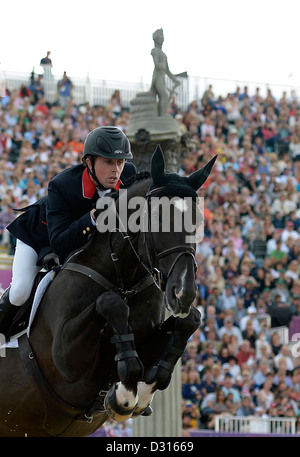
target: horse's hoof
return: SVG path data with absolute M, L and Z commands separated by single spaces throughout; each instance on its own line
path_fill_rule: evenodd
M 144 410 L 140 410 L 136 409 L 132 415 L 132 417 L 137 417 L 141 415 L 146 417 L 151 415 L 153 413 L 153 409 L 152 408 L 149 404 Z
M 148 405 L 142 414 L 142 416 L 150 416 L 153 412 L 153 408 L 149 405 Z
M 114 420 L 118 422 L 123 422 L 131 418 L 137 406 L 137 402 L 136 405 L 132 408 L 123 408 L 119 405 L 118 405 L 116 397 L 116 386 L 113 386 L 107 393 L 104 400 L 104 405 L 105 411 L 108 415 L 110 417 Z

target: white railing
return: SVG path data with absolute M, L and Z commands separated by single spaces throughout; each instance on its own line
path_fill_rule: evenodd
M 191 100 L 196 100 L 199 105 L 203 94 L 210 84 L 212 84 L 215 98 L 219 96 L 226 97 L 228 92 L 234 92 L 238 86 L 243 90 L 243 86 L 248 86 L 250 96 L 254 95 L 256 87 L 260 88 L 261 97 L 265 97 L 267 93 L 267 89 L 271 89 L 274 96 L 279 100 L 285 90 L 289 97 L 293 90 L 300 97 L 300 90 L 299 86 L 272 84 L 261 82 L 253 82 L 238 80 L 231 80 L 188 75 L 186 76 L 177 76 L 181 83 L 176 90 L 176 102 L 181 110 L 186 111 Z M 106 80 L 100 80 L 90 79 L 88 74 L 86 78 L 79 78 L 69 74 L 74 84 L 74 102 L 78 105 L 88 102 L 93 106 L 98 104 L 105 105 L 109 102 L 111 96 L 115 89 L 119 89 L 123 103 L 126 108 L 130 109 L 130 102 L 136 95 L 136 93 L 147 91 L 150 87 L 150 83 L 136 82 L 130 82 Z M 4 77 L 8 89 L 20 88 L 21 83 L 29 85 L 30 79 L 30 74 L 1 69 L 0 74 L 0 84 Z M 61 76 L 53 75 L 52 79 L 44 80 L 47 100 L 50 104 L 57 100 L 57 83 Z M 171 89 L 172 85 L 167 77 L 167 87 Z
M 215 415 L 215 432 L 234 432 L 260 434 L 277 434 L 295 435 L 296 431 L 296 418 L 262 418 L 254 416 L 241 417 L 241 416 L 229 416 Z
M 280 326 L 278 327 L 274 327 L 270 328 L 270 332 L 271 334 L 276 333 L 279 335 L 280 343 L 280 344 L 287 345 L 289 344 L 289 328 L 286 326 Z
M 88 75 L 86 78 L 70 77 L 74 85 L 73 94 L 73 99 L 76 105 L 79 105 L 88 102 L 91 106 L 100 105 L 107 106 L 113 93 L 116 89 L 120 90 L 123 107 L 129 110 L 131 100 L 135 97 L 138 92 L 147 92 L 150 88 L 150 84 L 146 84 L 142 82 L 137 83 L 107 80 L 100 80 L 90 79 Z M 2 70 L 0 76 L 0 82 L 4 80 L 7 88 L 11 90 L 20 88 L 21 84 L 30 85 L 30 79 L 31 75 L 24 73 L 11 72 Z M 188 109 L 189 97 L 188 79 L 184 77 L 178 77 L 181 83 L 176 90 L 176 100 L 179 107 L 183 110 Z M 46 102 L 53 103 L 58 100 L 57 84 L 60 77 L 55 76 L 43 79 Z M 168 77 L 166 82 L 168 90 L 172 90 L 172 84 Z

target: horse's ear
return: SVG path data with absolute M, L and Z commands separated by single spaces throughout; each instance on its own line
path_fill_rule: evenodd
M 152 156 L 151 161 L 151 174 L 153 182 L 154 183 L 158 181 L 160 177 L 164 174 L 165 170 L 165 161 L 163 152 L 160 145 L 157 145 L 157 146 Z
M 210 174 L 213 166 L 218 156 L 216 154 L 205 166 L 190 175 L 187 179 L 190 186 L 196 191 L 203 185 Z

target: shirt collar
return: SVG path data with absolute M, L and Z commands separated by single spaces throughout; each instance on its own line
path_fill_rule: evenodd
M 90 176 L 87 169 L 85 167 L 85 169 L 82 176 L 82 184 L 83 196 L 90 199 L 93 197 L 97 189 Z M 119 180 L 114 189 L 119 190 L 121 184 L 122 184 L 121 180 Z M 102 191 L 105 191 L 104 187 Z

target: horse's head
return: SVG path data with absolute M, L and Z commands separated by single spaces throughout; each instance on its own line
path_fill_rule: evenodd
M 158 145 L 151 159 L 151 173 L 141 173 L 130 178 L 120 190 L 116 197 L 117 201 L 115 213 L 115 205 L 110 205 L 97 220 L 98 231 L 102 232 L 101 223 L 108 221 L 109 230 L 123 232 L 128 242 L 121 245 L 127 247 L 125 262 L 131 262 L 131 268 L 123 271 L 125 285 L 129 284 L 146 270 L 151 274 L 157 285 L 165 294 L 166 301 L 174 316 L 185 317 L 189 312 L 196 295 L 196 285 L 195 281 L 196 265 L 195 259 L 196 241 L 203 218 L 199 203 L 202 203 L 197 194 L 197 190 L 203 185 L 210 173 L 217 156 L 211 159 L 205 166 L 188 177 L 183 177 L 176 173 L 170 173 L 165 170 L 165 161 L 163 152 Z M 116 236 L 114 242 L 120 243 L 120 237 Z M 104 206 L 104 198 L 99 202 Z M 114 246 L 118 251 L 118 244 Z M 143 271 L 138 269 L 142 266 Z M 103 225 L 105 231 L 107 226 Z M 112 216 L 110 225 L 110 215 Z
M 188 177 L 182 177 L 175 173 L 166 173 L 164 155 L 159 145 L 153 154 L 151 162 L 151 173 L 152 183 L 147 195 L 147 220 L 144 224 L 143 244 L 147 255 L 147 263 L 157 276 L 158 286 L 165 291 L 167 304 L 170 308 L 174 316 L 185 317 L 189 312 L 196 295 L 195 273 L 196 269 L 195 257 L 196 243 L 196 236 L 203 219 L 199 206 L 199 199 L 197 195 L 197 191 L 207 179 L 215 162 L 217 156 L 210 160 L 205 166 Z

